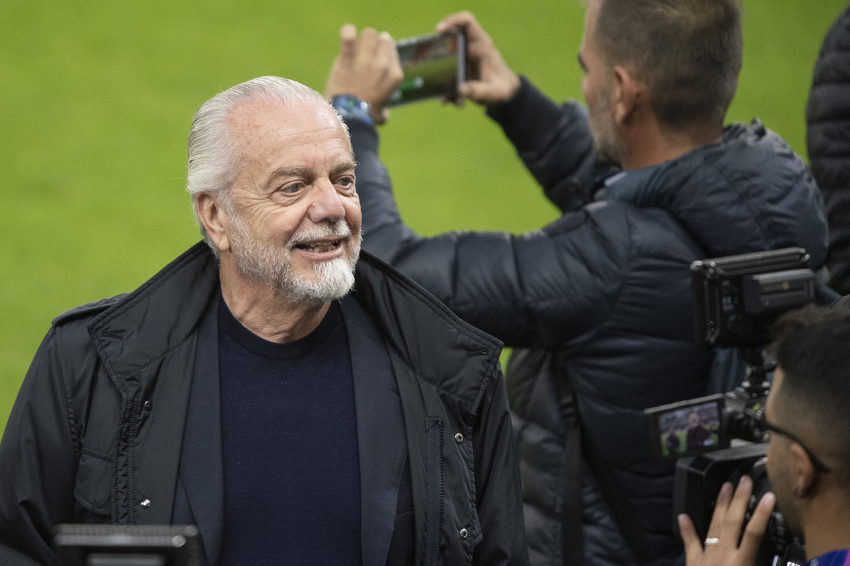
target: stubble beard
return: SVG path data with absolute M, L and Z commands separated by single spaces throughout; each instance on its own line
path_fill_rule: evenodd
M 623 150 L 614 130 L 614 123 L 607 91 L 599 94 L 593 111 L 588 114 L 588 125 L 592 139 L 592 152 L 596 160 L 616 167 L 621 167 Z
M 780 465 L 778 466 L 772 466 L 768 471 L 768 477 L 771 489 L 774 493 L 776 498 L 776 507 L 774 511 L 781 513 L 787 527 L 791 530 L 793 534 L 802 535 L 800 516 L 797 504 L 797 498 L 793 492 L 793 483 L 788 470 L 788 466 Z
M 349 294 L 354 285 L 354 272 L 360 251 L 362 236 L 360 232 L 353 239 L 351 229 L 344 220 L 324 223 L 313 228 L 294 233 L 288 242 L 274 243 L 263 240 L 253 232 L 238 215 L 231 213 L 229 217 L 231 228 L 230 243 L 234 259 L 238 268 L 247 278 L 271 288 L 275 294 L 294 304 L 316 307 Z M 313 263 L 315 280 L 293 273 L 291 251 L 298 244 L 331 237 L 347 238 L 351 248 L 345 256 Z

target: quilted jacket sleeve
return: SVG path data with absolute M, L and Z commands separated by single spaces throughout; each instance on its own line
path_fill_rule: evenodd
M 568 213 L 548 228 L 521 235 L 496 232 L 456 232 L 428 238 L 420 236 L 404 224 L 393 196 L 390 178 L 378 155 L 378 136 L 374 129 L 361 123 L 350 123 L 350 129 L 358 165 L 357 186 L 363 212 L 364 248 L 399 269 L 433 294 L 462 318 L 501 340 L 508 346 L 528 346 L 559 347 L 569 338 L 591 329 L 608 315 L 620 286 L 627 263 L 628 243 L 612 241 L 628 238 L 628 230 L 622 229 L 627 223 L 622 207 L 593 212 L 582 210 Z M 599 215 L 619 214 L 624 217 L 602 223 L 597 222 Z M 616 226 L 617 230 L 606 230 L 605 226 Z
M 12 410 L 0 447 L 0 561 L 3 565 L 18 566 L 37 564 L 52 564 L 54 559 L 51 546 L 55 524 L 73 521 L 74 500 L 73 491 L 78 457 L 74 439 L 74 422 L 71 397 L 64 378 L 63 361 L 60 353 L 63 329 L 54 327 L 49 332 L 42 343 L 31 365 Z
M 830 227 L 830 241 L 827 265 L 832 275 L 831 286 L 842 294 L 850 293 L 850 201 L 850 5 L 835 21 L 824 41 L 813 74 L 813 82 L 806 110 L 807 132 L 807 148 L 812 172 L 823 194 Z

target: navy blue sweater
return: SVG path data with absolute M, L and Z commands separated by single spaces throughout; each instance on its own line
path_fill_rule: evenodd
M 234 318 L 222 299 L 219 315 L 219 350 L 225 505 L 223 564 L 300 564 L 361 564 L 360 531 L 360 479 L 352 372 L 347 339 L 339 307 L 335 302 L 318 328 L 301 340 L 284 344 L 271 343 L 251 333 Z

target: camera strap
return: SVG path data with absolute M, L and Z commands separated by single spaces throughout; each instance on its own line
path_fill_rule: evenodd
M 629 548 L 639 563 L 651 562 L 656 556 L 648 543 L 646 534 L 633 509 L 592 439 L 585 430 L 579 414 L 575 394 L 566 371 L 555 371 L 555 381 L 558 390 L 560 410 L 566 427 L 564 490 L 562 513 L 562 549 L 563 565 L 584 565 L 581 474 L 582 455 L 592 473 L 613 520 Z
M 564 481 L 564 485 L 561 514 L 561 530 L 562 564 L 567 565 L 584 566 L 583 523 L 583 507 L 581 483 L 582 435 L 578 409 L 573 390 L 565 373 L 557 370 L 552 374 L 559 394 L 559 408 L 566 427 Z M 551 356 L 557 360 L 557 353 Z

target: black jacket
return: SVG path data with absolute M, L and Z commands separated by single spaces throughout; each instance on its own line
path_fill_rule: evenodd
M 391 181 L 377 155 L 378 141 L 374 128 L 350 123 L 358 166 L 357 183 L 363 211 L 364 247 L 418 281 L 461 317 L 515 348 L 554 351 L 573 383 L 583 423 L 638 515 L 658 556 L 671 560 L 682 548 L 673 533 L 672 500 L 672 466 L 650 463 L 643 424 L 642 409 L 705 394 L 709 356 L 694 345 L 689 266 L 693 260 L 791 246 L 805 246 L 817 267 L 824 261 L 827 235 L 820 195 L 806 166 L 779 137 L 757 123 L 727 127 L 722 143 L 705 146 L 663 165 L 630 172 L 599 193 L 599 199 L 585 206 L 597 169 L 590 155 L 591 142 L 584 108 L 574 102 L 559 108 L 525 81 L 515 99 L 492 112 L 518 150 L 519 155 L 564 215 L 543 229 L 525 234 L 457 232 L 424 239 L 403 224 L 392 194 Z M 530 562 L 556 565 L 560 559 L 560 517 L 564 462 L 564 428 L 552 375 L 526 363 L 509 365 L 507 379 L 521 464 Z M 590 478 L 585 478 L 585 554 L 590 565 L 625 563 L 631 561 Z
M 807 147 L 812 172 L 823 194 L 830 227 L 830 250 L 827 259 L 827 265 L 831 273 L 830 285 L 841 294 L 850 294 L 850 5 L 835 22 L 826 36 L 814 69 L 813 83 L 806 110 L 807 132 Z
M 11 414 L 0 449 L 0 564 L 51 563 L 52 526 L 64 522 L 106 522 L 130 524 L 198 523 L 209 564 L 218 564 L 221 541 L 223 487 L 221 483 L 217 383 L 217 328 L 214 305 L 219 293 L 218 268 L 207 246 L 198 243 L 133 293 L 75 309 L 57 318 L 36 355 Z M 510 440 L 510 420 L 498 359 L 500 343 L 463 322 L 406 278 L 364 252 L 357 267 L 355 298 L 340 301 L 352 355 L 361 466 L 363 564 L 379 565 L 391 561 L 398 538 L 411 537 L 417 564 L 526 564 L 518 472 Z M 409 462 L 414 531 L 406 533 L 393 532 L 412 504 L 402 501 L 404 463 Z

